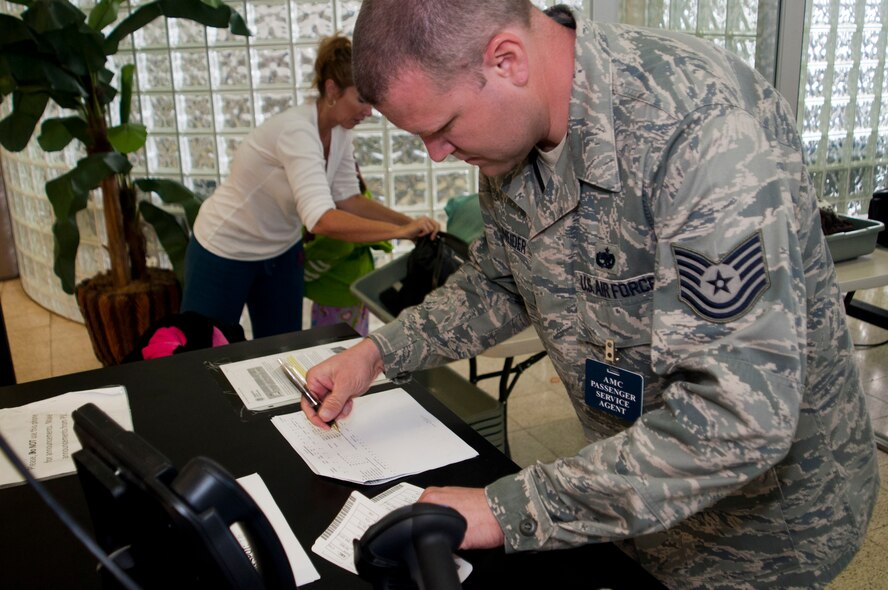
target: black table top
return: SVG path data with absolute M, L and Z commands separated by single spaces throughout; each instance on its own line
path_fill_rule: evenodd
M 12 407 L 68 392 L 112 385 L 126 386 L 136 432 L 180 467 L 194 456 L 206 456 L 222 464 L 235 478 L 258 472 L 322 577 L 309 588 L 370 588 L 369 584 L 309 551 L 312 544 L 337 515 L 351 491 L 357 489 L 371 498 L 398 481 L 374 487 L 351 484 L 314 475 L 270 422 L 271 416 L 298 410 L 297 404 L 259 413 L 246 411 L 234 393 L 227 392 L 217 365 L 353 337 L 351 330 L 339 326 L 295 333 L 0 388 L 0 407 Z M 0 588 L 98 588 L 95 561 L 30 487 L 22 485 L 0 490 L 0 520 L 3 530 L 0 540 Z M 520 589 L 556 583 L 561 587 L 654 588 L 662 587 L 638 565 L 609 543 L 568 550 L 506 555 L 502 549 L 460 552 L 475 568 L 464 588 L 487 588 L 509 584 Z M 422 405 L 480 453 L 476 458 L 398 480 L 424 487 L 432 485 L 484 486 L 497 478 L 518 471 L 518 467 L 417 384 L 403 386 Z M 90 530 L 88 513 L 78 478 L 74 475 L 44 481 L 46 488 L 76 520 Z

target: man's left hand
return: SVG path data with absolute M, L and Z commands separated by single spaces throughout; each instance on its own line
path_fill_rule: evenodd
M 449 487 L 428 487 L 417 501 L 432 503 L 447 506 L 457 511 L 465 517 L 468 524 L 465 536 L 461 545 L 460 549 L 481 549 L 498 547 L 504 544 L 504 535 L 492 511 L 489 506 L 483 489 L 479 488 Z

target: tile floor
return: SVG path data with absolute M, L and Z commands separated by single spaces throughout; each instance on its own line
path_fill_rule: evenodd
M 17 380 L 23 382 L 100 367 L 83 326 L 54 314 L 35 304 L 24 292 L 18 279 L 0 282 L 0 294 Z M 530 368 L 520 377 L 509 401 L 509 436 L 513 458 L 521 466 L 574 453 L 584 444 L 582 430 L 548 360 L 543 360 Z M 881 452 L 879 457 L 883 491 L 863 547 L 851 565 L 829 586 L 829 590 L 884 590 L 888 585 L 888 494 L 888 453 Z M 879 348 L 859 349 L 857 353 L 874 424 L 882 433 L 888 433 L 888 345 Z M 875 343 L 888 339 L 888 332 L 853 319 L 849 320 L 855 343 Z M 860 299 L 888 308 L 888 288 L 858 293 Z M 501 367 L 501 360 L 481 357 L 479 365 L 481 373 Z M 480 382 L 481 388 L 493 394 L 498 386 L 495 379 Z M 468 364 L 464 361 L 453 365 L 464 376 L 468 374 Z

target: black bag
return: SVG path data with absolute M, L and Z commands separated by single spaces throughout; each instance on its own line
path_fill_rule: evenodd
M 888 247 L 888 189 L 881 189 L 874 192 L 869 205 L 868 214 L 869 219 L 880 221 L 885 225 L 885 229 L 880 232 L 877 238 L 878 244 L 884 247 Z
M 468 259 L 469 246 L 466 242 L 450 234 L 439 232 L 436 239 L 432 240 L 427 237 L 420 238 L 408 256 L 406 276 L 401 280 L 399 285 L 395 285 L 380 293 L 380 302 L 396 317 L 404 308 L 421 303 L 427 294 L 438 287 Z

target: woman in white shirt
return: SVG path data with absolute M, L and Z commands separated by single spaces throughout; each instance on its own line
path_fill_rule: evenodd
M 315 65 L 314 84 L 319 94 L 318 100 L 273 116 L 249 134 L 238 147 L 228 179 L 202 204 L 187 251 L 182 311 L 196 311 L 222 324 L 237 324 L 245 304 L 248 308 L 254 338 L 302 329 L 303 258 L 301 240 L 304 226 L 311 233 L 354 242 L 373 242 L 396 238 L 413 239 L 438 232 L 439 224 L 426 216 L 414 219 L 360 196 L 354 161 L 351 129 L 371 113 L 371 106 L 363 102 L 354 88 L 351 69 L 351 43 L 346 37 L 334 36 L 321 41 Z

